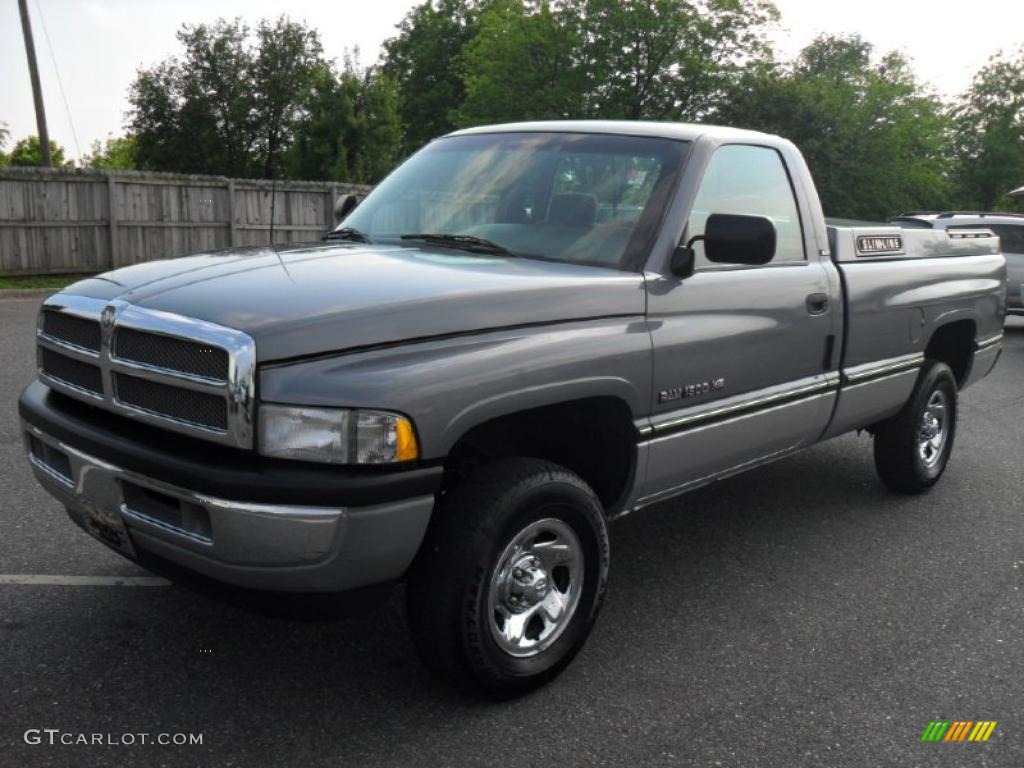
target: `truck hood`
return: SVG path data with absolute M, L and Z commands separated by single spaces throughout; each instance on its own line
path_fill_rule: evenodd
M 258 360 L 263 362 L 443 335 L 524 325 L 644 313 L 643 276 L 610 269 L 521 258 L 460 253 L 454 250 L 346 243 L 318 243 L 275 247 L 235 249 L 129 266 L 70 285 L 64 292 L 104 299 L 122 299 L 138 306 L 193 317 L 243 331 L 255 339 Z

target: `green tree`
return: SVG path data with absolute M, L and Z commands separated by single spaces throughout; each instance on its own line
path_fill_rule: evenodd
M 703 118 L 738 80 L 744 68 L 767 58 L 771 50 L 766 34 L 779 17 L 776 7 L 766 0 L 696 0 L 587 0 L 581 4 L 566 3 L 566 11 L 577 14 L 582 41 L 579 65 L 591 75 L 587 114 L 603 118 L 673 120 L 697 120 Z
M 257 151 L 262 155 L 264 176 L 272 176 L 279 153 L 291 142 L 293 128 L 303 110 L 298 96 L 304 92 L 315 74 L 324 64 L 322 47 L 316 32 L 303 25 L 287 21 L 282 17 L 274 25 L 262 20 L 257 29 L 257 49 L 251 73 L 255 105 L 255 114 L 259 116 L 256 138 Z
M 1024 210 L 1024 201 L 1015 201 L 1005 195 L 1010 190 L 1024 185 L 1024 47 L 1013 57 L 998 52 L 976 75 L 971 86 L 953 109 L 955 123 L 954 138 L 957 166 L 956 178 L 959 201 L 964 207 L 983 209 Z
M 30 136 L 16 142 L 8 156 L 9 164 L 13 166 L 40 166 L 40 142 L 38 136 Z M 75 163 L 65 160 L 64 148 L 52 139 L 49 141 L 52 164 L 54 168 L 73 168 Z
M 3 151 L 5 148 L 9 139 L 10 133 L 8 125 L 6 123 L 0 122 L 0 166 L 9 165 L 9 159 L 6 153 Z
M 478 10 L 483 3 L 472 0 L 427 0 L 411 10 L 398 26 L 398 34 L 384 43 L 382 62 L 383 70 L 398 86 L 401 119 L 404 127 L 403 149 L 406 153 L 414 151 L 430 140 L 455 128 L 453 116 L 465 97 L 462 56 L 465 45 L 476 35 Z
M 109 169 L 136 169 L 137 144 L 134 136 L 125 136 L 123 137 L 109 137 L 103 142 L 97 140 L 92 143 L 92 151 L 83 158 L 83 165 L 87 167 Z
M 453 116 L 459 125 L 469 125 L 531 119 L 566 119 L 582 115 L 589 77 L 580 64 L 578 56 L 581 41 L 575 13 L 554 8 L 545 0 L 497 0 L 480 14 L 477 33 L 463 51 L 465 99 Z
M 951 167 L 947 139 L 949 123 L 940 100 L 917 83 L 906 60 L 898 53 L 889 53 L 873 64 L 871 45 L 859 37 L 822 36 L 813 41 L 792 64 L 764 63 L 749 69 L 714 114 L 714 121 L 784 135 L 800 147 L 814 176 L 826 213 L 840 217 L 884 219 L 910 209 L 939 208 L 949 205 L 951 190 Z
M 254 31 L 237 19 L 231 22 L 222 19 L 211 25 L 183 26 L 177 36 L 185 53 L 138 72 L 129 92 L 128 130 L 136 137 L 139 167 L 157 170 L 248 176 L 268 176 L 275 172 L 292 140 L 294 127 L 304 110 L 299 96 L 309 92 L 312 81 L 325 64 L 317 32 L 283 16 L 272 22 L 263 19 Z
M 548 0 L 496 0 L 480 8 L 475 36 L 463 47 L 462 59 L 465 100 L 454 116 L 459 124 L 558 117 L 584 117 L 614 119 L 696 120 L 705 116 L 737 82 L 745 66 L 769 58 L 770 48 L 765 35 L 779 13 L 769 0 L 695 0 L 586 0 L 579 2 Z
M 363 77 L 362 93 L 356 113 L 355 125 L 357 133 L 350 142 L 349 178 L 353 181 L 375 183 L 384 177 L 397 163 L 402 155 L 402 142 L 403 134 L 400 113 L 400 98 L 398 86 L 394 79 L 382 72 L 368 71 Z
M 342 71 L 336 74 L 333 67 L 325 65 L 315 75 L 308 94 L 304 98 L 305 112 L 296 124 L 295 137 L 285 162 L 286 174 L 292 178 L 309 179 L 326 179 L 369 183 L 376 182 L 392 168 L 399 157 L 402 137 L 398 88 L 392 79 L 378 70 L 362 70 L 352 58 L 346 58 Z

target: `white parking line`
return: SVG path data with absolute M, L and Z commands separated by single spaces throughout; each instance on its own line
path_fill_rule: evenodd
M 163 578 L 151 576 L 79 576 L 57 575 L 14 574 L 6 575 L 0 574 L 0 586 L 7 585 L 64 586 L 112 586 L 135 587 L 158 587 L 169 586 L 171 582 Z

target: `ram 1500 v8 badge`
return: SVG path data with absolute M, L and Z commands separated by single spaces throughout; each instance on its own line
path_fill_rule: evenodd
M 428 665 L 497 697 L 520 694 L 554 677 L 579 652 L 599 612 L 609 567 L 608 520 L 856 429 L 873 434 L 874 460 L 882 482 L 898 493 L 923 493 L 941 478 L 954 445 L 960 392 L 988 374 L 1000 355 L 1007 273 L 996 237 L 987 229 L 905 229 L 885 224 L 827 224 L 806 165 L 794 145 L 776 136 L 709 126 L 618 122 L 554 122 L 481 127 L 439 138 L 400 165 L 320 243 L 229 250 L 131 266 L 73 284 L 43 303 L 37 330 L 38 378 L 21 394 L 20 412 L 29 460 L 40 483 L 67 508 L 73 520 L 115 550 L 144 563 L 165 563 L 256 591 L 333 593 L 405 581 L 410 630 Z

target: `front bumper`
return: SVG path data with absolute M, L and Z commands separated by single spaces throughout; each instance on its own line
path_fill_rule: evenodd
M 141 472 L 83 448 L 90 431 L 82 426 L 82 440 L 75 440 L 72 418 L 47 405 L 47 395 L 33 383 L 22 397 L 20 407 L 28 460 L 37 479 L 47 491 L 65 505 L 73 521 L 127 557 L 151 554 L 209 578 L 245 588 L 287 592 L 338 592 L 400 579 L 420 546 L 435 501 L 429 481 L 421 481 L 419 494 L 397 500 L 377 493 L 380 502 L 359 506 L 338 503 L 333 505 L 237 500 L 255 491 L 240 485 L 235 494 L 222 496 L 168 481 L 154 472 Z M 61 436 L 46 428 L 47 415 L 65 418 Z M 357 495 L 366 499 L 366 484 L 362 484 Z M 296 502 L 307 501 L 298 493 Z

